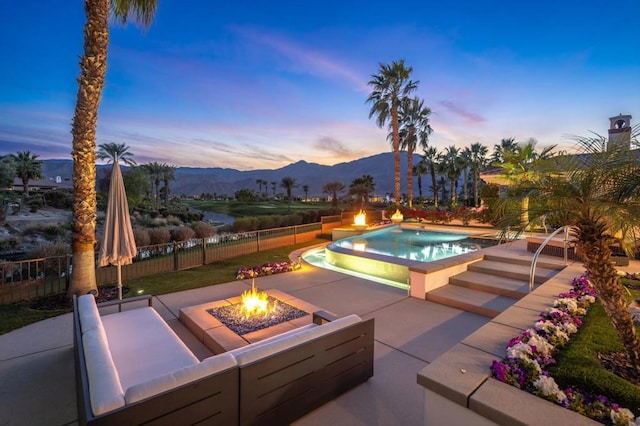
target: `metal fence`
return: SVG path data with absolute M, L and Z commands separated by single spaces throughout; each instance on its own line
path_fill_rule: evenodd
M 319 234 L 324 233 L 325 226 L 330 230 L 336 219 L 328 219 L 325 224 L 323 217 L 323 222 L 233 234 L 221 234 L 206 238 L 151 246 L 138 247 L 138 254 L 132 264 L 121 266 L 123 280 L 127 280 L 162 273 L 192 268 L 239 256 L 314 240 Z M 0 263 L 0 268 L 2 279 L 0 283 L 0 305 L 47 295 L 65 292 L 69 284 L 69 277 L 72 266 L 72 255 Z M 95 268 L 97 285 L 117 283 L 117 269 L 113 266 Z

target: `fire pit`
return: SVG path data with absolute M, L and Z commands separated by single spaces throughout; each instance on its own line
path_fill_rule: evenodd
M 257 313 L 247 315 L 246 306 L 242 303 L 233 304 L 210 309 L 206 311 L 217 319 L 228 328 L 240 336 L 270 327 L 288 321 L 308 315 L 308 313 L 292 306 L 275 298 L 263 293 L 265 296 L 259 300 L 264 303 L 264 307 L 259 307 L 262 311 L 253 311 Z
M 312 315 L 309 314 L 323 309 L 278 290 L 267 290 L 266 295 L 266 306 L 274 311 L 269 313 L 247 316 L 242 307 L 242 297 L 240 296 L 180 309 L 180 321 L 206 346 L 215 353 L 220 353 L 244 346 L 282 333 L 312 323 Z M 247 293 L 257 292 L 253 286 Z
M 366 213 L 362 210 L 360 210 L 360 212 L 354 216 L 354 222 L 352 226 L 354 229 L 361 230 L 367 229 L 368 226 L 366 222 Z

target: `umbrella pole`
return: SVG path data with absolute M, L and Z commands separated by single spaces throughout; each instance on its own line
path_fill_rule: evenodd
M 118 262 L 117 269 L 118 289 L 118 299 L 121 300 L 122 300 L 122 279 L 121 270 L 121 266 Z

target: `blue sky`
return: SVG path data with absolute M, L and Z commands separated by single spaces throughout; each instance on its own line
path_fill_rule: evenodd
M 157 161 L 179 166 L 273 169 L 301 160 L 329 165 L 390 150 L 385 129 L 379 129 L 369 114 L 367 83 L 382 63 L 403 58 L 414 70 L 411 78 L 420 82 L 416 93 L 432 110 L 431 144 L 441 149 L 453 144 L 461 148 L 478 141 L 490 147 L 509 136 L 519 141 L 536 138 L 541 146 L 556 144 L 569 148 L 571 135 L 607 134 L 610 117 L 620 113 L 633 115 L 632 124 L 640 122 L 640 50 L 640 0 L 621 0 L 612 4 L 603 0 L 516 2 L 512 1 L 402 2 L 361 1 L 321 2 L 238 0 L 230 2 L 159 0 L 157 18 L 146 32 L 133 25 L 112 25 L 107 78 L 99 113 L 97 143 L 125 142 L 139 163 Z M 70 158 L 71 142 L 70 130 L 76 96 L 79 56 L 82 52 L 84 16 L 82 1 L 35 0 L 26 2 L 0 2 L 0 58 L 0 154 L 28 149 L 44 158 Z

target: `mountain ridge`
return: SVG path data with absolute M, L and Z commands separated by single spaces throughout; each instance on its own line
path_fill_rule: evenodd
M 309 185 L 308 196 L 323 196 L 322 187 L 328 182 L 341 181 L 347 189 L 353 180 L 365 174 L 370 174 L 374 179 L 376 195 L 393 194 L 393 153 L 389 152 L 340 163 L 330 166 L 300 160 L 277 169 L 264 169 L 243 171 L 235 169 L 218 167 L 176 167 L 175 180 L 170 183 L 171 194 L 190 196 L 206 193 L 222 195 L 232 195 L 240 189 L 250 189 L 258 192 L 259 186 L 256 180 L 261 179 L 268 182 L 267 186 L 268 194 L 273 195 L 272 182 L 276 182 L 276 194 L 283 193 L 284 189 L 280 187 L 280 182 L 284 176 L 290 176 L 296 179 L 297 187 L 292 191 L 295 196 L 304 196 L 303 185 Z M 60 159 L 42 160 L 43 166 L 42 171 L 45 179 L 53 179 L 58 176 L 65 182 L 71 182 L 73 160 Z M 401 156 L 401 192 L 406 192 L 407 157 L 405 153 Z M 111 164 L 96 165 L 98 177 L 110 170 Z M 417 195 L 417 178 L 413 178 L 414 195 Z M 414 165 L 420 160 L 420 156 L 414 153 Z M 123 172 L 126 173 L 127 167 L 122 165 Z M 423 177 L 423 187 L 428 185 Z M 265 192 L 265 184 L 261 189 Z

